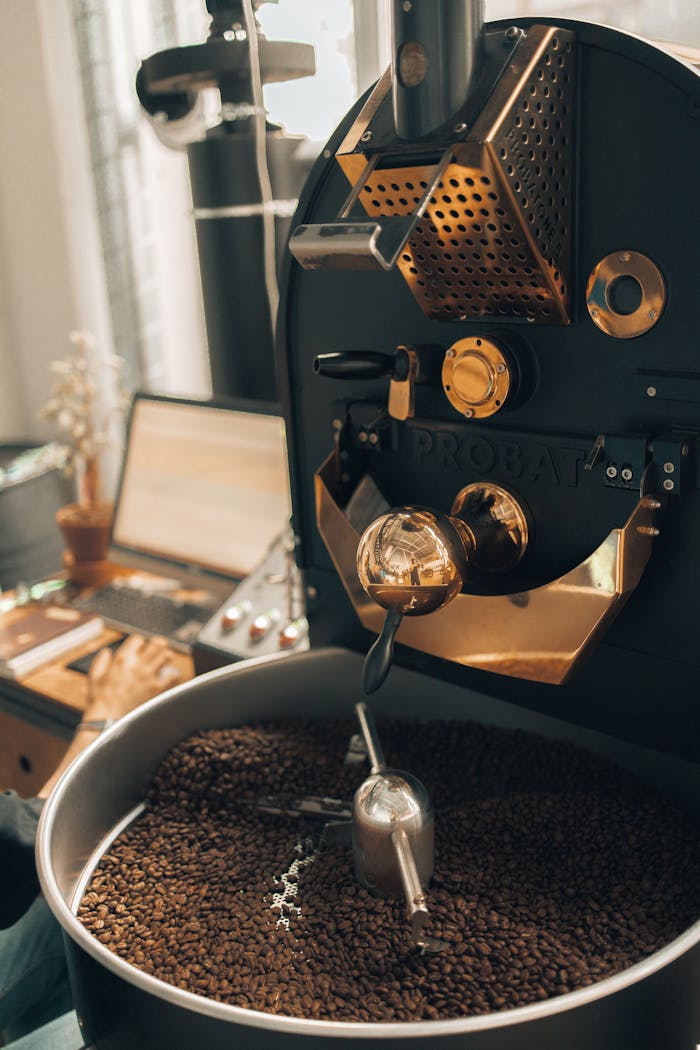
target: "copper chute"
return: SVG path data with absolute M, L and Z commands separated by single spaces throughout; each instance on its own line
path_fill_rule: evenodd
M 557 579 L 527 591 L 503 595 L 488 596 L 460 593 L 449 605 L 425 616 L 403 620 L 396 636 L 399 643 L 452 662 L 513 677 L 561 685 L 602 635 L 638 584 L 650 556 L 660 502 L 655 496 L 642 496 L 624 526 L 613 529 L 585 561 Z M 334 451 L 315 474 L 317 525 L 358 617 L 365 628 L 378 633 L 382 627 L 385 611 L 370 599 L 361 586 L 355 564 L 359 535 L 336 500 L 339 471 L 338 456 Z

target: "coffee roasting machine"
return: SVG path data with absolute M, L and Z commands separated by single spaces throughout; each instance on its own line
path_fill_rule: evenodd
M 482 24 L 480 0 L 393 0 L 393 66 L 347 116 L 318 160 L 299 202 L 282 276 L 276 351 L 288 421 L 297 558 L 305 576 L 311 652 L 256 660 L 208 674 L 153 701 L 108 731 L 67 773 L 43 812 L 38 861 L 46 899 L 64 927 L 75 998 L 87 1043 L 102 1050 L 243 1047 L 334 1047 L 343 1042 L 378 1048 L 405 1040 L 422 1049 L 443 1044 L 474 1050 L 692 1050 L 700 1044 L 700 921 L 642 962 L 594 985 L 544 1001 L 474 1017 L 410 1023 L 346 1023 L 264 1014 L 193 995 L 136 970 L 93 938 L 74 917 L 89 862 L 141 801 L 148 779 L 168 748 L 200 727 L 221 727 L 277 716 L 350 717 L 364 689 L 377 716 L 473 720 L 522 728 L 578 744 L 633 769 L 696 811 L 700 805 L 700 743 L 696 710 L 700 589 L 698 465 L 700 386 L 697 346 L 697 263 L 700 79 L 690 57 L 602 26 L 551 17 Z

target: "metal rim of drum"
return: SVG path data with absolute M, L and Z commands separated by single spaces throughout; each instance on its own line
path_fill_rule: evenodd
M 446 396 L 455 409 L 469 418 L 485 418 L 494 414 L 503 407 L 510 392 L 512 377 L 507 357 L 497 343 L 490 339 L 479 337 L 469 337 L 457 341 L 445 354 L 442 370 L 442 383 Z M 458 373 L 461 366 L 468 362 L 475 364 L 481 372 L 474 377 L 476 386 L 483 384 L 482 392 L 467 393 L 465 379 L 460 382 Z
M 666 297 L 665 283 L 661 271 L 651 259 L 639 252 L 624 250 L 611 253 L 598 262 L 592 271 L 587 282 L 586 297 L 587 308 L 593 322 L 606 334 L 619 339 L 635 338 L 651 329 L 658 321 L 664 308 Z M 635 279 L 641 290 L 641 300 L 639 306 L 630 313 L 622 313 L 614 309 L 612 298 L 615 282 L 626 277 Z
M 249 1030 L 270 1030 L 275 1036 L 322 1037 L 354 1040 L 408 1038 L 437 1039 L 441 1037 L 466 1038 L 479 1033 L 497 1033 L 528 1022 L 548 1021 L 583 1006 L 603 1007 L 616 994 L 641 981 L 651 979 L 700 944 L 700 920 L 663 947 L 627 969 L 560 997 L 511 1009 L 463 1018 L 409 1022 L 346 1022 L 313 1020 L 283 1015 L 261 1015 L 245 1007 L 230 1005 L 182 990 L 128 963 L 88 932 L 70 908 L 62 882 L 76 880 L 73 870 L 68 874 L 56 870 L 55 842 L 64 824 L 64 811 L 74 812 L 74 798 L 80 796 L 89 781 L 113 762 L 121 773 L 114 781 L 98 776 L 103 785 L 97 793 L 102 798 L 107 782 L 112 795 L 129 762 L 115 760 L 124 753 L 139 771 L 145 742 L 158 739 L 171 745 L 199 726 L 202 717 L 218 725 L 231 725 L 231 702 L 238 688 L 241 719 L 253 717 L 246 709 L 246 698 L 253 695 L 251 674 L 263 682 L 263 705 L 271 717 L 276 713 L 276 701 L 271 705 L 270 697 L 282 696 L 284 682 L 289 682 L 290 659 L 301 668 L 313 664 L 313 681 L 318 681 L 320 658 L 326 680 L 334 680 L 346 651 L 336 648 L 282 657 L 265 657 L 230 665 L 168 690 L 105 731 L 93 745 L 77 758 L 45 804 L 37 834 L 37 858 L 41 887 L 51 909 L 69 939 L 69 953 L 77 949 L 80 968 L 96 964 L 140 995 L 151 996 L 159 1003 L 224 1023 L 241 1025 L 241 1041 Z M 104 839 L 97 847 L 95 860 L 105 851 Z M 193 703 L 191 693 L 198 693 L 198 703 Z M 89 808 L 96 805 L 93 795 Z M 79 835 L 87 834 L 83 825 Z

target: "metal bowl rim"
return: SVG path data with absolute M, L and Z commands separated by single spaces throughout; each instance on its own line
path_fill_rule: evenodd
M 371 1023 L 344 1021 L 325 1021 L 266 1013 L 222 1003 L 182 990 L 139 970 L 103 946 L 75 917 L 63 898 L 52 868 L 48 862 L 54 821 L 65 788 L 77 770 L 92 762 L 109 740 L 125 733 L 129 725 L 138 721 L 145 710 L 166 705 L 173 696 L 189 691 L 194 685 L 244 672 L 256 666 L 288 657 L 276 654 L 271 657 L 260 657 L 211 671 L 167 691 L 133 711 L 103 733 L 79 755 L 61 777 L 43 808 L 38 827 L 36 854 L 41 889 L 53 913 L 70 939 L 95 960 L 118 977 L 142 991 L 168 1003 L 218 1020 L 258 1028 L 269 1028 L 291 1034 L 346 1038 L 433 1038 L 494 1029 L 543 1019 L 605 998 L 651 976 L 683 955 L 700 941 L 700 918 L 666 946 L 621 972 L 585 988 L 529 1005 L 482 1015 L 433 1021 Z

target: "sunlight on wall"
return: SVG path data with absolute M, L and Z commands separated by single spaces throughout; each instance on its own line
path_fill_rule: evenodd
M 520 16 L 530 16 L 543 15 L 576 19 L 613 26 L 658 41 L 674 41 L 690 45 L 700 45 L 700 5 L 697 0 L 669 0 L 663 4 L 655 0 L 486 0 L 486 17 L 490 20 Z
M 269 39 L 299 41 L 312 44 L 315 48 L 317 73 L 314 77 L 265 86 L 265 97 L 270 119 L 283 125 L 290 134 L 305 134 L 315 141 L 325 141 L 356 99 L 353 52 L 353 25 L 352 0 L 286 0 L 279 4 L 264 4 L 257 14 L 264 33 Z
M 264 3 L 257 12 L 262 29 L 268 39 L 300 41 L 312 44 L 316 52 L 317 73 L 315 77 L 265 86 L 265 98 L 270 120 L 283 125 L 290 134 L 302 134 L 317 142 L 325 141 L 357 98 L 354 52 L 353 0 L 281 0 L 277 3 Z M 670 0 L 662 5 L 656 0 L 485 0 L 487 20 L 545 15 L 557 16 L 607 24 L 660 41 L 678 41 L 690 45 L 700 45 L 700 0 Z M 377 18 L 383 22 L 379 35 L 380 69 L 390 63 L 389 33 L 389 4 L 384 0 L 377 0 Z

